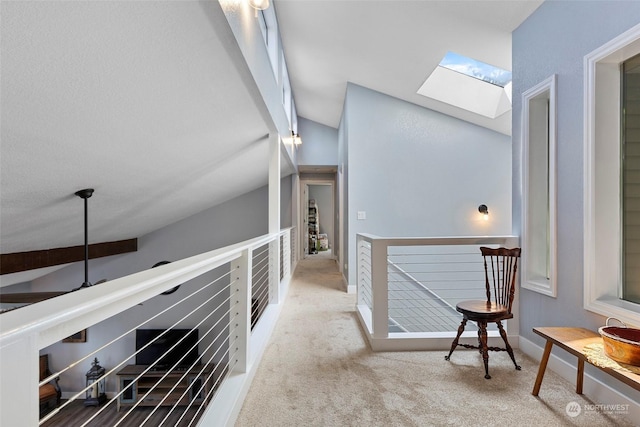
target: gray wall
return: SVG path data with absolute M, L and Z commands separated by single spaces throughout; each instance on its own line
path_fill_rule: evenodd
M 346 125 L 346 142 L 348 153 L 349 259 L 355 260 L 356 234 L 364 232 L 387 237 L 418 236 L 502 235 L 511 233 L 511 139 L 507 136 L 385 95 L 350 83 L 347 89 L 348 97 L 344 114 Z M 484 221 L 478 211 L 478 206 L 483 203 L 489 206 L 490 220 Z M 349 264 L 349 285 L 355 285 L 355 265 Z M 365 211 L 367 220 L 357 220 L 357 211 Z
M 558 235 L 557 246 L 558 250 L 557 299 L 520 288 L 520 333 L 524 337 L 543 347 L 543 341 L 530 331 L 537 326 L 580 326 L 595 330 L 604 324 L 604 318 L 583 309 L 583 123 L 583 56 L 640 22 L 640 2 L 563 1 L 559 2 L 546 2 L 513 33 L 513 166 L 513 200 L 514 234 L 521 234 L 520 218 L 522 202 L 520 196 L 521 115 L 522 111 L 521 94 L 554 73 L 558 75 L 557 163 Z M 596 376 L 616 389 L 626 388 L 626 393 L 640 401 L 640 394 L 596 371 Z M 563 352 L 556 354 L 574 363 L 575 359 Z
M 298 165 L 331 166 L 336 166 L 338 163 L 338 130 L 315 122 L 301 117 L 298 120 L 298 132 L 302 139 L 303 143 L 298 150 Z
M 137 252 L 89 261 L 89 280 L 93 283 L 101 279 L 111 280 L 150 268 L 159 261 L 173 261 L 239 242 L 268 233 L 268 187 L 264 187 L 243 195 L 139 238 Z M 82 344 L 57 343 L 43 350 L 42 353 L 51 353 L 51 364 L 54 369 L 60 369 L 104 342 L 129 329 L 168 305 L 187 295 L 187 286 L 182 286 L 176 293 L 169 295 L 160 295 L 115 317 L 93 326 L 87 330 L 87 342 Z M 32 291 L 61 290 L 70 290 L 82 284 L 84 276 L 84 264 L 80 262 L 33 281 Z M 101 365 L 108 369 L 112 367 L 134 351 L 135 343 L 131 335 L 98 355 Z M 84 374 L 91 367 L 82 365 L 72 369 L 60 378 L 61 388 L 66 392 L 80 389 L 84 384 Z M 281 182 L 283 228 L 289 227 L 291 219 L 291 177 L 286 177 Z M 148 327 L 162 328 L 169 326 L 168 320 L 161 318 Z M 111 379 L 107 390 L 115 391 L 116 385 Z M 195 279 L 192 284 L 197 285 L 199 281 Z
M 290 175 L 286 177 L 281 179 L 280 204 L 280 228 L 282 229 L 290 227 L 294 225 L 293 222 L 293 177 L 294 176 Z
M 338 261 L 345 281 L 348 286 L 349 246 L 349 237 L 350 233 L 348 220 L 349 216 L 349 197 L 348 190 L 349 180 L 348 147 L 347 143 L 348 139 L 348 122 L 343 111 L 346 111 L 349 104 L 349 94 L 347 93 L 345 97 L 345 101 L 342 115 L 339 127 L 338 144 L 338 158 L 337 189 L 336 193 L 339 202 L 338 209 L 342 209 L 341 216 L 338 223 L 343 227 L 342 234 L 339 244 L 339 256 Z M 354 281 L 352 286 L 356 286 Z

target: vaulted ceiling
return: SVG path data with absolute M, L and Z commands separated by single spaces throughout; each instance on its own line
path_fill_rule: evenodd
M 0 167 L 0 253 L 8 253 L 77 245 L 83 242 L 83 202 L 73 192 L 89 186 L 97 190 L 90 200 L 90 243 L 138 237 L 267 184 L 268 134 L 274 132 L 256 89 L 245 84 L 249 71 L 238 50 L 218 1 L 2 2 L 0 17 Z M 448 49 L 510 70 L 510 33 L 541 1 L 310 1 L 274 0 L 298 115 L 337 128 L 348 81 L 506 133 L 510 131 L 510 114 L 491 121 L 414 94 Z M 283 176 L 295 172 L 291 165 L 283 161 Z
M 351 82 L 509 135 L 511 131 L 511 113 L 506 113 L 495 119 L 490 119 L 416 93 L 447 52 L 451 51 L 511 71 L 511 33 L 541 4 L 541 0 L 506 1 L 484 0 L 463 1 L 457 0 L 407 0 L 369 1 L 275 0 L 275 7 L 298 114 L 311 120 L 337 128 L 341 116 L 347 82 Z
M 1 134 L 1 253 L 77 245 L 83 242 L 83 203 L 73 192 L 92 186 L 96 192 L 90 200 L 90 242 L 110 241 L 140 236 L 266 184 L 269 125 L 242 78 L 247 67 L 227 51 L 234 37 L 217 2 L 93 2 L 2 2 L 1 65 L 2 119 Z

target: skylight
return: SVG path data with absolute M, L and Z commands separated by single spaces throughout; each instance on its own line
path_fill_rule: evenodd
M 511 110 L 511 72 L 449 51 L 416 93 L 477 114 L 494 119 Z
M 502 87 L 504 87 L 511 82 L 512 76 L 511 72 L 458 54 L 453 52 L 448 52 L 438 65 L 449 69 L 486 82 Z

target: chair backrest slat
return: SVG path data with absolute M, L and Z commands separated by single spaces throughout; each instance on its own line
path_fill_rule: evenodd
M 511 314 L 512 304 L 514 300 L 518 258 L 520 257 L 521 249 L 517 248 L 510 249 L 501 247 L 496 249 L 492 248 L 480 247 L 484 260 L 486 293 L 487 297 L 487 302 L 491 302 L 493 293 L 493 302 L 506 306 Z

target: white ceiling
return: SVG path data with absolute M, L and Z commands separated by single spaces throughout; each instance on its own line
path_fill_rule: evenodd
M 419 88 L 443 58 L 447 51 L 452 51 L 504 69 L 511 70 L 511 32 L 541 4 L 542 0 L 526 1 L 511 1 L 481 0 L 465 1 L 397 0 L 369 1 L 275 0 L 274 4 L 281 34 L 298 115 L 337 129 L 341 117 L 347 81 L 510 135 L 511 131 L 511 112 L 492 119 L 416 94 Z
M 1 226 L 0 252 L 9 253 L 83 244 L 83 203 L 73 192 L 91 186 L 97 191 L 89 201 L 89 234 L 91 243 L 138 237 L 234 197 L 267 184 L 269 126 L 242 78 L 245 65 L 227 51 L 233 36 L 217 2 L 94 2 L 20 2 L 2 2 L 1 27 Z
M 256 105 L 257 89 L 245 87 L 248 70 L 233 47 L 235 42 L 217 1 L 131 1 L 109 2 L 88 1 L 2 2 L 0 33 L 0 253 L 8 253 L 78 245 L 83 243 L 83 203 L 73 192 L 90 186 L 97 191 L 89 201 L 90 243 L 139 237 L 267 183 L 268 134 L 273 125 L 265 121 L 264 105 Z M 448 49 L 510 70 L 510 31 L 541 3 L 537 1 L 274 1 L 299 115 L 331 127 L 338 127 L 347 80 L 508 134 L 510 130 L 510 113 L 492 121 L 414 94 Z M 290 165 L 283 161 L 283 176 L 292 172 Z

